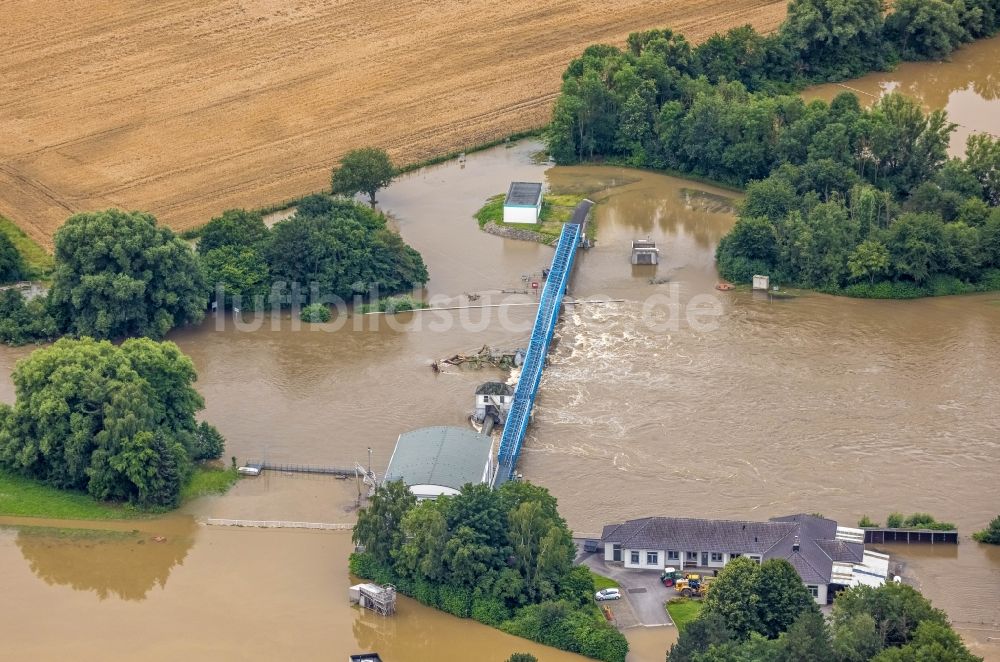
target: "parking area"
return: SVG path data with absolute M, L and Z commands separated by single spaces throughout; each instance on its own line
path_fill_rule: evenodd
M 629 570 L 624 569 L 621 564 L 609 564 L 605 562 L 601 552 L 584 552 L 580 549 L 575 563 L 587 566 L 597 573 L 615 580 L 620 586 L 623 596 L 623 600 L 606 602 L 611 605 L 619 628 L 623 630 L 636 625 L 649 626 L 673 625 L 664 607 L 666 600 L 675 596 L 673 591 L 664 587 L 660 581 L 659 571 Z M 628 605 L 618 605 L 614 604 L 620 602 Z

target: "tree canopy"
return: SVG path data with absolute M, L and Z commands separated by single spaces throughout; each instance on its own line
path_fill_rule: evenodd
M 178 503 L 181 487 L 190 473 L 192 461 L 220 457 L 222 452 L 222 437 L 208 424 L 197 425 L 193 415 L 203 407 L 203 400 L 192 385 L 196 378 L 193 364 L 172 342 L 159 343 L 146 338 L 127 340 L 119 346 L 86 338 L 78 340 L 62 339 L 19 362 L 13 374 L 16 396 L 14 407 L 0 406 L 0 466 L 62 489 L 85 490 L 97 499 L 132 502 L 142 506 L 172 507 Z
M 49 310 L 47 298 L 35 298 L 27 301 L 17 289 L 0 290 L 0 342 L 11 345 L 21 345 L 31 342 L 38 342 L 50 340 L 61 335 L 59 326 Z
M 381 149 L 368 147 L 352 150 L 341 159 L 339 166 L 333 170 L 331 180 L 334 195 L 352 196 L 358 193 L 364 193 L 368 196 L 371 207 L 374 209 L 376 202 L 375 195 L 378 190 L 389 185 L 397 173 L 387 153 Z
M 127 212 L 111 209 L 106 211 L 75 214 L 55 234 L 55 268 L 50 296 L 52 309 L 63 329 L 73 334 L 104 338 L 135 336 L 161 337 L 174 327 L 201 321 L 206 303 L 206 288 L 197 260 L 189 247 L 168 228 L 158 226 L 153 216 L 140 212 Z
M 348 201 L 331 201 L 328 205 L 312 204 L 308 213 L 301 211 L 291 218 L 274 225 L 264 251 L 273 279 L 310 287 L 315 284 L 321 297 L 337 296 L 348 301 L 355 294 L 366 294 L 376 289 L 379 295 L 391 294 L 421 286 L 428 278 L 426 267 L 419 253 L 404 243 L 398 234 L 387 228 L 385 218 L 372 210 Z
M 1000 544 L 1000 516 L 996 516 L 989 524 L 986 529 L 975 533 L 973 537 L 976 541 L 989 544 Z
M 383 484 L 359 516 L 353 539 L 366 550 L 352 559 L 352 571 L 364 577 L 393 583 L 397 588 L 423 602 L 462 617 L 469 617 L 536 641 L 611 662 L 623 662 L 628 647 L 625 640 L 595 609 L 593 599 L 594 583 L 587 568 L 573 566 L 575 549 L 570 532 L 558 512 L 556 500 L 543 488 L 524 482 L 508 482 L 496 491 L 485 485 L 466 485 L 458 495 L 417 502 L 401 481 Z
M 941 611 L 936 609 L 912 587 L 892 582 L 877 588 L 862 585 L 839 592 L 834 602 L 833 617 L 828 625 L 793 570 L 783 561 L 765 570 L 766 561 L 755 574 L 752 561 L 737 559 L 726 566 L 709 590 L 705 606 L 698 618 L 687 625 L 667 655 L 668 662 L 756 662 L 760 660 L 783 662 L 917 662 L 921 660 L 942 660 L 956 662 L 972 662 L 979 659 L 970 654 Z M 738 562 L 734 572 L 727 574 L 731 566 Z
M 218 248 L 227 247 L 252 248 L 260 248 L 268 237 L 268 230 L 260 213 L 239 209 L 226 210 L 221 216 L 212 219 L 200 230 L 197 246 L 198 253 L 203 256 Z
M 17 281 L 25 277 L 27 271 L 27 267 L 23 258 L 14 244 L 5 233 L 0 232 L 0 284 Z
M 955 127 L 942 111 L 925 112 L 918 103 L 897 93 L 887 95 L 865 110 L 853 94 L 843 93 L 829 103 L 803 100 L 796 92 L 808 83 L 841 79 L 893 64 L 900 56 L 911 59 L 944 58 L 962 41 L 996 32 L 1000 25 L 994 0 L 899 0 L 885 19 L 882 0 L 792 0 L 787 18 L 775 35 L 762 36 L 748 26 L 713 36 L 696 48 L 670 29 L 630 34 L 626 49 L 591 45 L 567 67 L 547 135 L 550 153 L 560 164 L 598 158 L 697 175 L 748 189 L 739 222 L 718 247 L 718 269 L 726 279 L 746 282 L 754 273 L 766 273 L 776 282 L 860 296 L 895 297 L 1000 289 L 1000 237 L 995 213 L 1000 200 L 1000 142 L 984 133 L 970 138 L 965 159 L 948 159 L 949 139 Z

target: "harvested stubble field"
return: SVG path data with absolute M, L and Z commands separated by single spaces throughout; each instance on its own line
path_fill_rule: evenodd
M 623 43 L 629 31 L 669 26 L 696 40 L 746 22 L 762 30 L 773 29 L 785 15 L 785 0 L 505 0 L 160 0 L 156 2 L 1 0 L 0 15 L 0 210 L 41 243 L 51 247 L 52 232 L 73 212 L 113 206 L 147 210 L 177 229 L 198 225 L 225 208 L 260 206 L 325 188 L 330 167 L 347 149 L 367 145 L 384 146 L 399 163 L 414 162 L 545 124 L 567 63 L 589 43 Z

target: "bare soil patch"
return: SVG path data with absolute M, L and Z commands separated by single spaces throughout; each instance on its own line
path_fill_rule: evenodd
M 567 62 L 591 42 L 622 44 L 629 31 L 669 25 L 696 40 L 746 22 L 762 30 L 773 29 L 785 15 L 785 0 L 619 0 L 613 3 L 564 0 L 510 0 L 500 3 L 483 0 L 171 0 L 137 3 L 37 1 L 5 4 L 0 33 L 0 211 L 47 247 L 54 231 L 73 212 L 114 206 L 147 210 L 178 230 L 197 225 L 226 208 L 260 206 L 327 187 L 329 167 L 347 150 L 369 144 L 385 147 L 399 163 L 414 162 L 546 123 Z

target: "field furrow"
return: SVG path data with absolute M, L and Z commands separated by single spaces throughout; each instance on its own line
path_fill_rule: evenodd
M 762 30 L 773 29 L 784 16 L 785 1 L 622 0 L 618 2 L 443 0 L 210 0 L 170 0 L 155 3 L 39 0 L 0 0 L 0 40 L 6 45 L 0 53 L 0 211 L 45 245 L 70 212 L 112 206 L 148 210 L 177 229 L 198 225 L 225 208 L 263 205 L 326 187 L 330 167 L 346 150 L 365 145 L 384 146 L 399 163 L 414 162 L 546 123 L 566 64 L 591 42 L 622 44 L 629 31 L 669 26 L 696 40 L 746 22 Z

